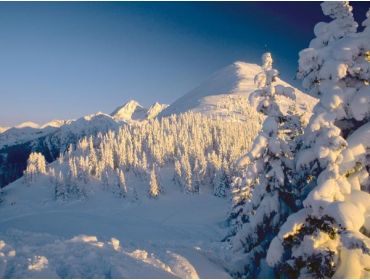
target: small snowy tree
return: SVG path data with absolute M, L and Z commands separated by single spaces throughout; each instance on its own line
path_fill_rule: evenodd
M 221 171 L 217 178 L 216 182 L 217 182 L 214 188 L 214 195 L 220 197 L 225 197 L 227 194 L 227 190 L 228 190 L 230 185 L 228 176 L 227 176 L 225 171 L 223 170 L 221 170 Z
M 127 196 L 128 190 L 127 188 L 125 176 L 123 171 L 117 169 L 117 185 L 119 189 L 119 192 L 120 196 L 125 197 Z
M 294 206 L 294 201 L 292 191 L 293 185 L 293 157 L 295 138 L 300 132 L 299 117 L 295 115 L 283 114 L 276 99 L 276 95 L 282 95 L 295 99 L 295 94 L 291 88 L 274 85 L 279 72 L 272 68 L 272 58 L 270 53 L 266 53 L 262 56 L 263 66 L 263 72 L 257 75 L 255 80 L 260 88 L 251 95 L 251 102 L 255 104 L 258 110 L 266 115 L 262 130 L 255 140 L 252 149 L 247 155 L 249 164 L 238 184 L 234 185 L 233 194 L 239 197 L 234 199 L 235 204 L 230 215 L 231 234 L 227 239 L 231 247 L 233 267 L 231 269 L 233 275 L 239 277 L 257 277 L 263 260 L 265 256 L 270 242 Z
M 190 193 L 194 193 L 192 178 L 192 171 L 190 162 L 189 158 L 187 154 L 186 154 L 182 157 L 181 161 L 182 167 L 182 173 L 184 177 L 185 187 L 185 191 Z
M 56 200 L 61 199 L 63 200 L 67 198 L 68 196 L 66 185 L 66 182 L 64 181 L 64 177 L 61 171 L 60 170 L 54 181 L 54 195 Z
M 227 195 L 230 189 L 231 183 L 231 179 L 229 173 L 229 166 L 228 168 L 227 163 L 224 159 L 222 166 L 222 167 L 218 175 L 217 176 L 217 184 L 215 184 L 214 191 L 215 196 L 222 197 L 228 196 Z
M 181 181 L 182 173 L 181 164 L 179 160 L 175 160 L 174 165 L 174 170 L 173 181 L 177 184 L 181 186 Z
M 153 167 L 150 174 L 149 189 L 149 196 L 152 198 L 156 198 L 159 196 L 160 192 L 160 187 L 158 183 L 158 180 L 155 167 L 153 165 Z

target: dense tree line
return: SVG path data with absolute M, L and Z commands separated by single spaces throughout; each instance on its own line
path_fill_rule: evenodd
M 152 198 L 160 195 L 162 191 L 159 173 L 162 168 L 171 169 L 173 182 L 185 192 L 190 193 L 199 193 L 203 187 L 211 188 L 216 196 L 225 196 L 228 191 L 233 173 L 234 163 L 240 154 L 250 149 L 252 141 L 259 129 L 259 121 L 263 118 L 250 106 L 245 114 L 254 120 L 250 122 L 244 122 L 217 117 L 208 117 L 198 113 L 186 113 L 179 116 L 174 115 L 170 117 L 146 121 L 123 126 L 116 132 L 112 131 L 93 137 L 84 138 L 75 146 L 71 146 L 68 151 L 59 157 L 58 163 L 48 167 L 47 174 L 51 179 L 55 188 L 55 195 L 57 199 L 66 199 L 70 197 L 79 197 L 87 195 L 89 191 L 88 185 L 92 182 L 99 183 L 103 186 L 109 187 L 123 197 L 136 197 L 137 193 L 134 185 L 128 185 L 125 179 L 129 173 L 148 182 L 148 192 Z M 31 174 L 27 169 L 25 178 L 30 178 Z

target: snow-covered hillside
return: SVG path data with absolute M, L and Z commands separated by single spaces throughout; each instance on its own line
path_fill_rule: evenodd
M 142 194 L 139 202 L 131 202 L 115 195 L 111 190 L 89 184 L 95 194 L 85 199 L 69 201 L 54 201 L 53 196 L 53 189 L 47 177 L 40 177 L 35 185 L 25 185 L 23 177 L 5 188 L 4 200 L 0 205 L 0 274 L 0 278 L 199 278 L 230 278 L 223 268 L 212 260 L 211 252 L 215 242 L 223 238 L 224 230 L 221 226 L 229 201 L 206 193 L 199 195 L 184 195 L 173 183 L 171 177 L 163 173 L 161 177 L 165 188 L 165 195 L 153 200 Z M 127 176 L 127 184 L 145 192 L 147 184 L 135 176 Z
M 189 111 L 200 112 L 206 114 L 226 116 L 235 116 L 243 118 L 243 111 L 242 109 L 250 105 L 247 100 L 251 93 L 258 89 L 255 83 L 255 76 L 262 71 L 261 67 L 257 65 L 238 61 L 218 71 L 200 85 L 177 100 L 159 114 L 161 117 L 173 114 L 177 114 Z M 313 107 L 317 103 L 316 99 L 295 88 L 297 99 L 297 108 L 304 112 L 311 112 Z M 282 108 L 288 108 L 294 101 L 284 97 L 278 98 L 280 104 L 283 104 Z M 285 87 L 292 86 L 278 78 L 277 84 L 281 85 Z

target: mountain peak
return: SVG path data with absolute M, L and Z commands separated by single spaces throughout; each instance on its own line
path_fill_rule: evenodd
M 139 118 L 144 114 L 145 116 L 146 111 L 138 102 L 134 100 L 130 100 L 123 105 L 117 108 L 111 114 L 112 117 L 118 120 L 129 121 L 127 120 L 132 120 L 138 118 Z
M 257 89 L 257 87 L 254 82 L 254 79 L 257 74 L 263 71 L 261 66 L 254 64 L 241 61 L 237 61 L 216 72 L 198 86 L 185 95 L 178 99 L 167 108 L 161 112 L 160 117 L 192 111 L 207 113 L 212 114 L 217 114 L 218 107 L 224 106 L 232 101 L 227 101 L 231 97 L 242 97 L 248 98 L 249 95 Z M 297 102 L 303 106 L 306 104 L 311 108 L 316 103 L 315 99 L 307 95 L 296 89 L 297 97 Z M 278 79 L 276 84 L 292 87 L 292 86 L 280 79 Z
M 115 119 L 121 121 L 139 121 L 147 119 L 152 119 L 156 117 L 163 110 L 169 106 L 166 104 L 162 104 L 158 102 L 155 102 L 151 107 L 150 105 L 149 109 L 143 107 L 135 100 L 130 100 L 123 105 L 119 107 L 111 113 L 111 116 Z

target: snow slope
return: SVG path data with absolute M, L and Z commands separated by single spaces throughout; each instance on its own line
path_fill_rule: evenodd
M 151 105 L 147 111 L 146 118 L 149 119 L 153 119 L 157 117 L 161 112 L 169 106 L 170 105 L 164 104 L 163 104 L 157 102 L 152 105 L 152 107 Z
M 262 72 L 262 68 L 257 65 L 238 61 L 222 69 L 214 74 L 200 85 L 177 100 L 159 114 L 160 117 L 182 113 L 188 111 L 192 111 L 210 114 L 222 115 L 226 111 L 231 114 L 233 110 L 237 116 L 240 112 L 236 109 L 239 107 L 233 107 L 233 103 L 239 103 L 239 99 L 247 100 L 250 94 L 257 89 L 254 80 L 256 74 Z M 313 107 L 317 103 L 316 99 L 296 89 L 298 109 L 303 111 L 311 112 Z M 279 102 L 287 107 L 293 102 L 285 97 L 279 97 Z M 293 87 L 279 78 L 277 84 Z
M 221 226 L 229 202 L 206 193 L 201 195 L 186 195 L 166 185 L 167 193 L 157 199 L 144 198 L 135 203 L 116 197 L 110 192 L 96 189 L 95 195 L 77 201 L 55 202 L 52 198 L 53 189 L 46 178 L 41 178 L 38 184 L 29 186 L 22 184 L 22 178 L 9 185 L 5 190 L 4 201 L 0 206 L 1 211 L 0 222 L 0 278 L 7 278 L 121 278 L 230 278 L 221 266 L 211 261 L 208 255 L 214 241 L 220 240 L 224 234 L 224 230 Z

